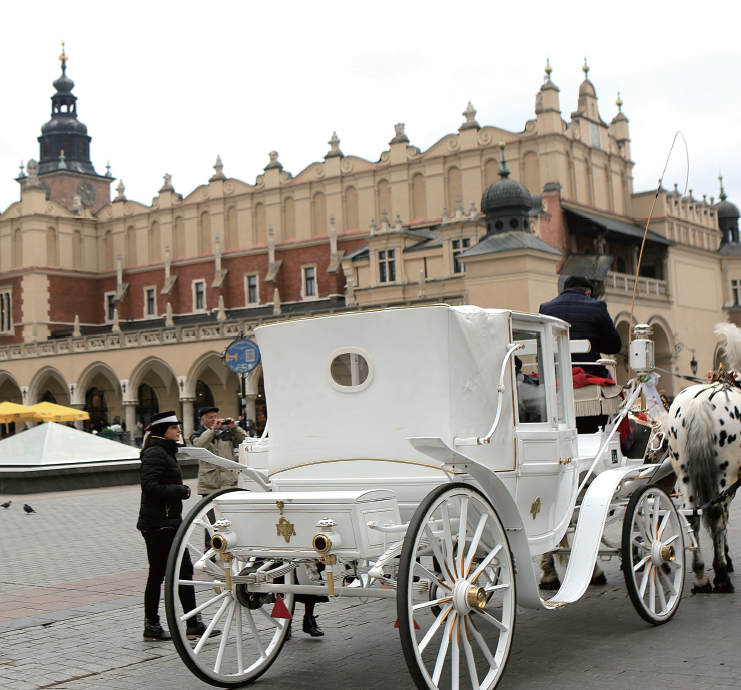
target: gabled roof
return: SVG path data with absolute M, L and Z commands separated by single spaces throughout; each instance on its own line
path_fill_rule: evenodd
M 531 234 L 520 231 L 511 231 L 487 236 L 471 248 L 460 254 L 458 258 L 463 258 L 526 249 L 532 249 L 556 255 L 562 255 L 562 253 L 539 238 Z
M 613 234 L 632 239 L 642 241 L 644 234 L 645 228 L 640 228 L 636 226 L 617 219 L 598 215 L 581 209 L 577 210 L 564 204 L 563 207 L 568 219 L 573 219 L 582 224 L 586 223 Z M 655 232 L 648 230 L 645 241 L 666 246 L 671 246 L 675 243 Z

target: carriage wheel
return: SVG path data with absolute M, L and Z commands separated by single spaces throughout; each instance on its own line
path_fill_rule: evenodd
M 657 485 L 647 485 L 634 492 L 627 506 L 623 524 L 621 553 L 623 573 L 630 598 L 639 615 L 648 622 L 657 625 L 667 622 L 675 613 L 681 600 L 685 574 L 683 529 L 679 515 L 669 495 Z
M 495 687 L 502 676 L 510 651 L 515 622 L 516 604 L 513 562 L 506 534 L 495 510 L 482 492 L 466 484 L 456 483 L 442 486 L 431 492 L 420 504 L 407 530 L 399 565 L 397 608 L 401 645 L 410 674 L 419 690 L 454 689 L 471 686 L 477 690 L 489 690 Z M 432 590 L 442 595 L 430 598 Z
M 179 529 L 169 556 L 165 582 L 165 604 L 168 624 L 177 652 L 190 671 L 202 681 L 220 687 L 235 688 L 249 684 L 265 673 L 277 657 L 284 643 L 288 629 L 288 620 L 270 618 L 274 599 L 268 595 L 249 594 L 243 585 L 226 586 L 225 567 L 235 576 L 247 568 L 267 570 L 283 564 L 234 558 L 231 562 L 224 563 L 213 549 L 203 554 L 205 530 L 212 534 L 208 512 L 214 508 L 214 498 L 236 489 L 226 489 L 214 493 L 204 498 L 191 510 Z M 195 567 L 194 579 L 196 608 L 207 628 L 206 633 L 199 639 L 188 640 L 186 632 L 188 616 L 183 610 L 178 594 L 178 587 L 188 582 L 179 579 L 180 567 L 187 550 Z M 294 605 L 294 594 L 285 594 L 282 598 L 292 614 Z M 293 572 L 286 576 L 286 582 L 293 583 Z M 211 635 L 211 630 L 222 630 L 221 635 Z

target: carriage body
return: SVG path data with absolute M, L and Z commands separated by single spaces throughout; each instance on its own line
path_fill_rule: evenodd
M 602 529 L 611 506 L 626 503 L 619 490 L 635 472 L 621 452 L 613 431 L 579 439 L 576 431 L 568 324 L 552 317 L 465 306 L 434 306 L 380 310 L 270 324 L 255 330 L 262 355 L 266 397 L 269 402 L 269 438 L 247 443 L 240 453 L 245 491 L 224 491 L 199 503 L 181 528 L 168 571 L 168 622 L 181 628 L 189 613 L 176 614 L 175 584 L 178 559 L 190 549 L 197 569 L 217 592 L 212 604 L 221 606 L 214 622 L 228 609 L 228 624 L 246 608 L 254 638 L 261 636 L 248 610 L 253 608 L 265 615 L 264 604 L 280 593 L 289 604 L 296 594 L 397 598 L 401 640 L 412 677 L 419 688 L 440 689 L 439 662 L 448 653 L 446 641 L 432 667 L 425 669 L 424 649 L 438 628 L 451 638 L 453 621 L 459 620 L 455 637 L 465 650 L 474 687 L 492 688 L 498 681 L 509 653 L 516 604 L 533 608 L 556 609 L 582 596 L 600 548 Z M 269 666 L 285 640 L 285 627 L 274 622 L 269 646 L 258 642 L 260 658 L 249 668 L 237 659 L 237 672 L 227 676 L 219 670 L 224 650 L 220 647 L 212 672 L 196 657 L 201 650 L 175 638 L 180 656 L 203 681 L 233 687 L 252 681 Z M 541 599 L 530 558 L 554 550 L 575 527 L 574 514 L 581 516 L 564 591 L 549 603 Z M 490 650 L 474 624 L 465 642 L 461 631 L 477 613 L 499 630 L 495 648 Z M 416 615 L 440 609 L 425 640 L 416 637 Z M 188 540 L 198 527 L 211 535 L 213 548 L 203 554 Z M 597 476 L 576 512 L 581 478 L 588 470 Z M 481 650 L 483 681 L 474 683 L 476 662 L 470 640 L 475 638 Z M 343 587 L 348 572 L 355 574 L 353 587 Z M 315 570 L 318 561 L 327 568 L 322 578 Z M 484 607 L 498 612 L 494 621 Z

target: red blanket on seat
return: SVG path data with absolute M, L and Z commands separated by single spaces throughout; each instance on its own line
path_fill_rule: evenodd
M 585 387 L 589 385 L 598 385 L 600 386 L 615 385 L 615 381 L 609 378 L 598 377 L 588 373 L 583 368 L 577 367 L 572 367 L 573 387 L 575 389 Z

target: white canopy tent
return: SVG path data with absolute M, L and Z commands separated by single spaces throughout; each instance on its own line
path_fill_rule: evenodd
M 50 422 L 38 425 L 29 430 L 0 441 L 0 468 L 37 469 L 55 467 L 66 467 L 104 463 L 109 464 L 139 460 L 139 449 L 100 437 L 54 422 Z

